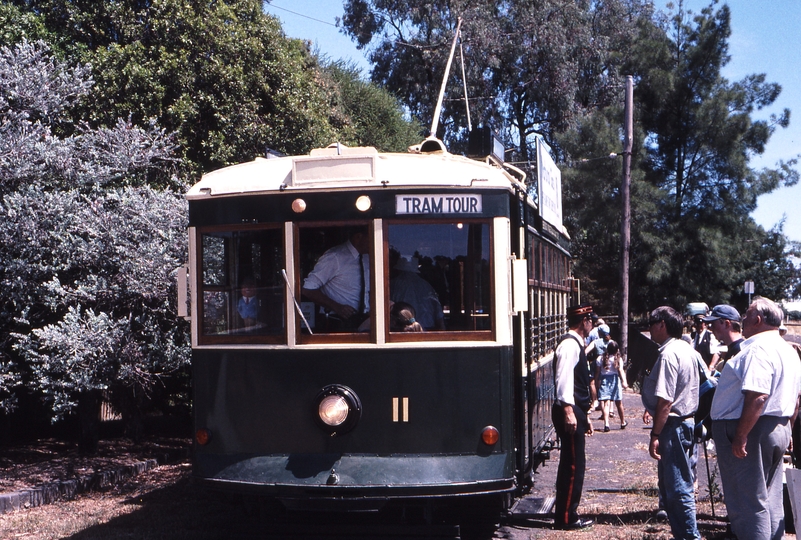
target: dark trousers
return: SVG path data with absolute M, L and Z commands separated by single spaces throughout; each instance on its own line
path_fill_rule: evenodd
M 587 413 L 573 405 L 573 409 L 577 422 L 576 433 L 568 434 L 565 429 L 565 414 L 562 405 L 554 405 L 552 411 L 552 418 L 556 432 L 561 442 L 560 447 L 560 459 L 557 472 L 554 517 L 555 525 L 566 525 L 580 519 L 577 512 L 583 487 L 586 464 L 585 449 L 585 438 L 588 425 Z

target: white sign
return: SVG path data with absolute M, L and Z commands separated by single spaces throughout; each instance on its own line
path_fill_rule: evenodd
M 562 215 L 562 205 L 561 172 L 549 154 L 541 139 L 537 139 L 537 163 L 538 185 L 538 199 L 539 213 L 543 220 L 561 229 L 563 224 Z
M 421 195 L 396 195 L 396 214 L 416 214 L 420 215 L 437 214 L 479 214 L 483 212 L 482 203 L 482 194 L 467 194 L 463 195 L 449 194 L 431 194 Z

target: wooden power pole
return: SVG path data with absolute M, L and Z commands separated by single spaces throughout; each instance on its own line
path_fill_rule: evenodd
M 620 345 L 623 358 L 627 360 L 629 313 L 629 272 L 631 211 L 630 203 L 631 166 L 633 143 L 633 78 L 630 74 L 626 77 L 625 96 L 625 125 L 621 197 L 622 202 L 621 239 L 621 263 L 620 280 L 621 284 L 620 311 Z

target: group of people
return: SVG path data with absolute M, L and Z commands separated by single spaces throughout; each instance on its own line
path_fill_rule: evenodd
M 783 457 L 791 441 L 791 421 L 796 417 L 801 385 L 801 362 L 795 350 L 780 336 L 783 312 L 773 301 L 757 297 L 742 318 L 734 307 L 720 304 L 696 323 L 696 335 L 688 341 L 683 338 L 683 316 L 671 307 L 661 305 L 650 313 L 648 324 L 651 338 L 660 347 L 657 360 L 642 384 L 643 421 L 651 424 L 649 453 L 657 462 L 659 495 L 675 539 L 701 538 L 696 524 L 694 455 L 697 441 L 695 420 L 704 383 L 713 379 L 718 380 L 709 411 L 719 470 L 732 533 L 742 540 L 783 538 L 784 530 L 782 471 Z M 593 433 L 588 414 L 593 400 L 584 340 L 593 328 L 592 306 L 584 305 L 568 308 L 569 332 L 556 348 L 555 371 L 556 394 L 552 418 L 562 446 L 557 474 L 554 519 L 556 529 L 582 529 L 593 523 L 577 514 L 585 472 L 585 436 Z M 722 354 L 716 346 L 710 346 L 708 358 L 701 354 L 707 341 L 703 331 L 709 331 L 727 348 Z

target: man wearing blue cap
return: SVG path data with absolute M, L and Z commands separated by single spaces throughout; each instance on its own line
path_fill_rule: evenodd
M 722 304 L 714 307 L 709 315 L 705 316 L 703 319 L 709 326 L 716 338 L 727 346 L 727 351 L 720 354 L 720 360 L 716 366 L 710 366 L 710 368 L 721 372 L 726 361 L 740 352 L 741 346 L 744 339 L 741 333 L 741 318 L 739 313 L 733 306 Z
M 711 408 L 712 428 L 727 511 L 733 533 L 740 539 L 766 539 L 777 540 L 784 537 L 784 515 L 782 474 L 783 458 L 791 439 L 790 418 L 795 416 L 798 396 L 801 391 L 801 366 L 794 350 L 778 333 L 784 315 L 780 307 L 768 299 L 756 297 L 742 318 L 742 328 L 745 339 L 741 352 L 727 362 L 722 372 Z

